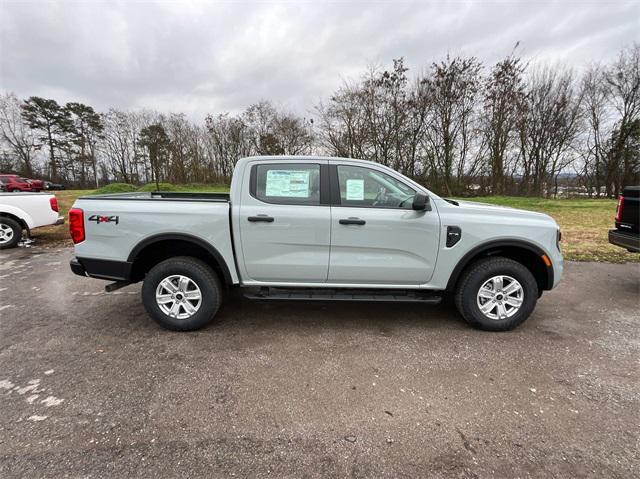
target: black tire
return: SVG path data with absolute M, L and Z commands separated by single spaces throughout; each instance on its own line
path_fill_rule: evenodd
M 152 268 L 145 277 L 142 289 L 142 301 L 149 316 L 161 326 L 166 329 L 176 331 L 190 331 L 199 329 L 211 323 L 220 306 L 222 297 L 222 291 L 219 279 L 215 272 L 201 260 L 191 257 L 174 257 L 163 261 Z M 201 302 L 198 310 L 186 319 L 178 319 L 167 314 L 161 309 L 156 300 L 156 291 L 160 283 L 166 278 L 174 275 L 181 275 L 190 279 L 201 291 Z
M 11 218 L 0 216 L 0 225 L 4 225 L 9 227 L 11 229 L 13 234 L 11 239 L 9 241 L 0 243 L 0 249 L 7 249 L 15 247 L 20 241 L 22 237 L 23 232 L 23 228 L 18 222 Z
M 526 320 L 534 310 L 539 295 L 537 282 L 531 272 L 522 264 L 510 259 L 502 257 L 492 257 L 479 260 L 465 270 L 458 284 L 455 294 L 456 307 L 465 320 L 474 327 L 489 331 L 506 331 L 514 328 Z M 481 287 L 490 279 L 499 275 L 508 276 L 518 281 L 522 287 L 523 293 L 522 303 L 519 310 L 509 317 L 501 319 L 493 319 L 484 315 L 478 305 L 478 294 Z

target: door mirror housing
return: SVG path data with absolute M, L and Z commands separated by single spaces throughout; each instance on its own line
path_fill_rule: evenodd
M 430 199 L 425 193 L 421 192 L 416 192 L 413 201 L 412 205 L 412 209 L 418 211 L 431 211 Z

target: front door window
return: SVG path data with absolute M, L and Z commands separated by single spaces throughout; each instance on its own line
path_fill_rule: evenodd
M 337 169 L 340 192 L 340 205 L 356 207 L 391 208 L 411 209 L 416 191 L 403 183 L 384 173 L 373 169 L 346 165 L 339 165 Z

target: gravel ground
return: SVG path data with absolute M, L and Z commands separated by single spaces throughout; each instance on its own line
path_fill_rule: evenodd
M 533 316 L 515 332 L 485 333 L 468 328 L 450 305 L 256 303 L 238 299 L 225 302 L 214 325 L 195 333 L 166 333 L 144 315 L 137 284 L 107 295 L 102 281 L 74 277 L 68 267 L 70 249 L 18 249 L 0 253 L 0 477 L 401 477 L 640 477 L 640 270 L 637 264 L 568 263 L 564 280 L 558 289 L 543 295 Z

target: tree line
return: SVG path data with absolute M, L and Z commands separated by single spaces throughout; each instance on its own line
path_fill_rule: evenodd
M 228 182 L 237 159 L 245 156 L 319 154 L 367 159 L 387 165 L 445 195 L 485 194 L 556 195 L 560 177 L 567 176 L 589 196 L 614 196 L 626 185 L 640 183 L 640 45 L 636 44 L 623 48 L 611 63 L 585 65 L 579 72 L 559 66 L 529 64 L 517 55 L 517 46 L 507 57 L 486 68 L 476 57 L 448 56 L 411 77 L 402 57 L 387 68 L 371 67 L 357 79 L 346 82 L 304 117 L 284 110 L 265 100 L 249 106 L 240 113 L 208 114 L 203 123 L 191 121 L 185 115 L 148 110 L 126 111 L 112 108 L 103 113 L 79 102 L 60 104 L 56 100 L 34 97 L 22 100 L 11 92 L 0 95 L 0 171 L 15 171 L 27 177 L 40 176 L 85 188 L 114 181 L 138 184 L 153 182 L 190 183 Z

